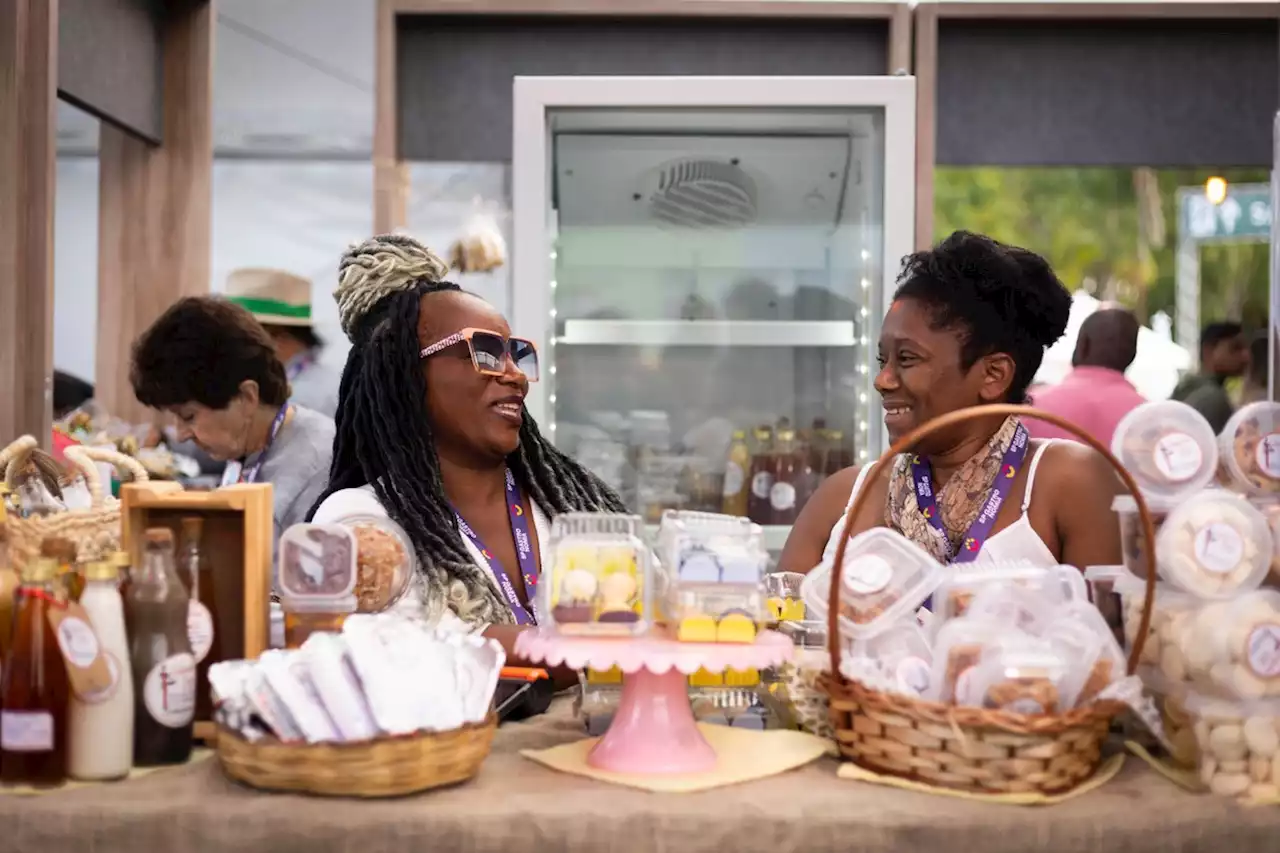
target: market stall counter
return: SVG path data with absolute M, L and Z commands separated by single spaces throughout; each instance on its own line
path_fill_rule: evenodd
M 499 728 L 492 752 L 477 778 L 467 784 L 407 798 L 365 801 L 265 794 L 227 780 L 213 757 L 122 783 L 60 790 L 45 796 L 0 795 L 0 851 L 92 849 L 100 853 L 146 850 L 254 853 L 401 853 L 406 850 L 508 851 L 526 845 L 538 850 L 601 851 L 677 849 L 683 851 L 858 851 L 905 853 L 971 849 L 991 853 L 1184 853 L 1230 849 L 1235 853 L 1275 851 L 1276 811 L 1270 807 L 1242 807 L 1229 800 L 1186 793 L 1133 758 L 1116 778 L 1098 789 L 1050 807 L 991 805 L 837 779 L 835 759 L 823 759 L 802 769 L 761 781 L 694 794 L 654 794 L 551 771 L 520 755 L 520 750 L 547 748 L 583 737 L 569 701 L 561 699 L 541 718 Z

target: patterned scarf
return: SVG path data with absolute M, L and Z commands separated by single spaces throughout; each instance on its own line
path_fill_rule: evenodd
M 940 562 L 948 563 L 981 510 L 998 474 L 1004 454 L 1012 442 L 1018 423 L 1016 417 L 1009 417 L 981 451 L 966 461 L 936 493 L 936 501 L 946 533 L 945 537 L 926 519 L 917 502 L 911 468 L 911 454 L 902 454 L 896 459 L 891 473 L 885 519 L 887 524 L 930 553 Z

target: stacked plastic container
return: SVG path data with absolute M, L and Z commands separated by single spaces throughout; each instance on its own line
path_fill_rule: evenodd
M 1160 708 L 1176 762 L 1196 767 L 1205 786 L 1217 794 L 1269 799 L 1280 795 L 1280 594 L 1262 585 L 1276 580 L 1276 540 L 1272 529 L 1280 520 L 1280 405 L 1268 402 L 1242 407 L 1216 439 L 1208 423 L 1189 406 L 1167 402 L 1143 405 L 1126 417 L 1117 430 L 1112 449 L 1139 483 L 1158 526 L 1154 553 L 1160 578 L 1139 672 Z M 1143 542 L 1132 497 L 1116 499 L 1127 569 L 1140 572 Z M 1114 589 L 1122 596 L 1126 639 L 1133 643 L 1142 611 L 1143 581 L 1133 573 L 1117 578 Z

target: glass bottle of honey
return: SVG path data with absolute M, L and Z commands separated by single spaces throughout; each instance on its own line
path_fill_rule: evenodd
M 4 504 L 0 501 L 0 662 L 7 652 L 11 641 L 13 619 L 16 606 L 16 592 L 20 584 L 20 578 L 10 559 L 7 532 L 7 513 Z
M 754 445 L 752 449 L 747 516 L 752 521 L 759 524 L 771 524 L 770 493 L 772 488 L 775 465 L 772 428 L 761 425 L 754 430 Z
M 61 656 L 56 635 L 48 617 L 49 608 L 61 605 L 53 589 L 59 564 L 54 560 L 40 557 L 29 564 L 22 580 L 20 601 L 15 616 L 12 642 L 5 658 L 0 689 L 0 782 L 54 787 L 65 781 L 67 774 L 68 744 L 66 723 L 70 691 L 65 663 Z
M 742 430 L 734 430 L 726 464 L 722 490 L 722 512 L 729 515 L 745 517 L 748 512 L 748 497 L 750 490 L 748 479 L 748 470 L 751 465 L 751 454 L 747 442 L 746 432 Z
M 766 523 L 784 525 L 794 523 L 797 511 L 797 481 L 799 472 L 795 444 L 795 433 L 789 429 L 780 429 L 777 434 L 777 440 L 774 457 L 775 463 L 769 501 L 770 505 L 770 517 Z
M 177 559 L 179 575 L 187 589 L 189 597 L 187 624 L 192 653 L 197 663 L 196 720 L 212 719 L 212 704 L 207 675 L 210 665 L 222 659 L 215 598 L 213 573 L 208 550 L 203 543 L 204 520 L 199 517 L 187 517 L 182 520 L 180 545 Z

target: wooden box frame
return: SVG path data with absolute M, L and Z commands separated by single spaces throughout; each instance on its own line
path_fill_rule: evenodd
M 270 483 L 236 485 L 209 492 L 190 492 L 169 481 L 122 485 L 122 542 L 134 566 L 141 558 L 142 534 L 148 527 L 170 527 L 178 537 L 182 517 L 199 516 L 205 520 L 205 538 L 215 578 L 238 577 L 240 585 L 226 594 L 226 599 L 240 605 L 229 610 L 220 606 L 219 618 L 232 623 L 234 641 L 222 648 L 227 659 L 254 659 L 269 647 L 269 613 L 272 570 L 273 518 L 273 492 Z M 195 737 L 211 741 L 215 731 L 212 721 L 196 718 Z

